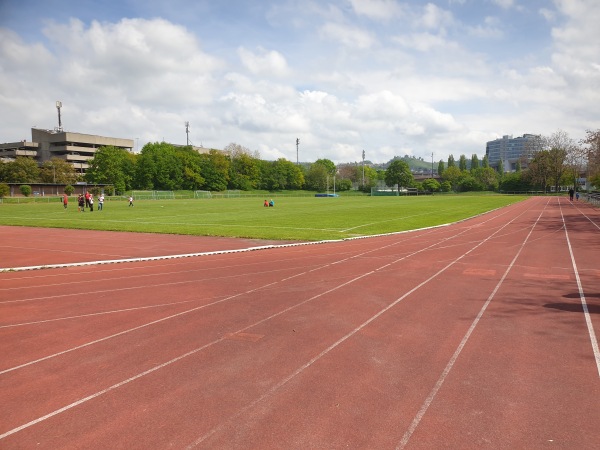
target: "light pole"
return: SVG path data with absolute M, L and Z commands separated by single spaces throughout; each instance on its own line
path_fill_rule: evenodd
M 299 142 L 300 142 L 299 138 L 296 139 L 297 155 L 297 165 L 299 165 Z
M 189 146 L 189 122 L 187 121 L 185 122 L 186 132 L 186 146 Z
M 363 148 L 362 155 L 362 184 L 364 190 L 365 182 L 365 152 Z
M 431 178 L 433 179 L 434 163 L 434 155 L 432 151 L 432 159 L 431 174 Z

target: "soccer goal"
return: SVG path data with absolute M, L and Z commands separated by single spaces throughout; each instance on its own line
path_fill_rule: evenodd
M 153 197 L 156 199 L 174 199 L 175 197 L 174 191 L 154 191 L 155 196 Z
M 210 191 L 202 190 L 196 190 L 194 193 L 194 198 L 212 198 L 212 195 Z
M 143 200 L 154 199 L 154 191 L 148 190 L 132 190 L 131 195 L 134 199 L 139 200 Z
M 240 197 L 241 195 L 241 191 L 239 190 L 227 190 L 226 193 L 226 197 Z

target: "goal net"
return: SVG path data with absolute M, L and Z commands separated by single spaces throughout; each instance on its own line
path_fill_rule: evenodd
M 226 197 L 240 197 L 241 195 L 241 194 L 240 190 L 227 190 L 226 193 Z
M 202 190 L 196 190 L 194 193 L 194 198 L 212 198 L 211 192 L 210 191 Z
M 154 191 L 155 197 L 153 198 L 158 199 L 173 199 L 175 198 L 174 191 Z
M 166 191 L 144 190 L 133 190 L 131 196 L 138 200 L 143 200 L 170 199 L 175 199 L 174 191 Z

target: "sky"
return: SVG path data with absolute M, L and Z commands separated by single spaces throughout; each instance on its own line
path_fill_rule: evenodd
M 0 0 L 0 142 L 31 141 L 31 127 L 50 129 L 58 126 L 57 101 L 62 101 L 61 121 L 65 131 L 133 139 L 138 152 L 147 142 L 167 142 L 221 149 L 233 142 L 259 154 L 261 159 L 312 162 L 323 157 L 338 163 L 361 162 L 363 149 L 367 162 L 384 163 L 396 156 L 419 156 L 426 161 L 485 155 L 485 142 L 507 135 L 540 134 L 546 137 L 563 130 L 575 141 L 585 137 L 585 131 L 600 129 L 600 8 L 597 0 L 219 0 Z

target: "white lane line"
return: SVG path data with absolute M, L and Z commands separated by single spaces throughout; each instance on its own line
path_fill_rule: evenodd
M 203 442 L 222 429 L 228 424 L 234 422 L 243 414 L 264 400 L 273 395 L 281 388 L 298 375 L 311 366 L 317 361 L 326 355 L 398 304 L 403 300 L 436 278 L 441 274 L 477 249 L 526 212 L 523 212 L 515 217 L 460 256 L 456 258 L 434 274 L 411 289 L 350 332 L 332 344 L 320 353 L 278 383 L 262 395 L 250 403 L 243 407 L 223 422 L 215 427 L 186 447 L 187 450 L 195 447 Z M 432 244 L 426 248 L 401 258 L 395 261 L 384 265 L 364 275 L 369 275 L 377 272 L 409 257 L 435 246 L 437 249 L 438 244 Z M 467 232 L 467 229 L 455 235 L 444 240 L 452 239 Z
M 327 294 L 339 289 L 382 269 L 380 268 L 354 278 L 337 286 L 278 312 L 270 316 L 234 332 L 226 334 L 222 337 L 180 356 L 145 371 L 132 377 L 56 410 L 52 412 L 13 429 L 6 432 L 0 436 L 0 440 L 11 435 L 57 415 L 88 401 L 96 398 L 113 390 L 174 363 L 216 344 L 226 339 L 229 335 L 243 332 Z M 369 250 L 317 268 L 285 278 L 277 282 L 269 283 L 263 286 L 220 300 L 209 305 L 205 305 L 170 316 L 81 345 L 25 364 L 1 371 L 0 375 L 97 343 L 175 317 L 179 316 L 252 292 L 289 280 L 346 260 L 350 260 L 369 253 L 401 244 L 403 242 L 395 242 L 375 249 Z M 396 262 L 401 261 L 411 256 L 425 251 L 438 245 L 437 241 L 436 243 L 399 258 Z M 313 363 L 310 362 L 277 386 L 282 386 L 307 367 Z M 442 239 L 441 242 L 453 239 L 470 230 L 466 229 L 452 236 Z M 339 341 L 316 358 L 318 359 L 343 341 Z M 276 389 L 273 389 L 253 403 L 254 404 L 272 393 Z M 491 235 L 487 237 L 486 241 L 506 226 L 506 224 Z M 467 254 L 475 250 L 476 246 L 455 261 L 459 260 Z M 358 329 L 346 336 L 344 340 L 356 333 Z M 386 268 L 392 264 L 388 263 L 381 267 Z M 410 291 L 411 293 L 426 282 Z M 454 262 L 447 266 L 451 266 Z M 394 303 L 398 303 L 400 299 Z
M 570 241 L 567 225 L 563 213 L 561 204 L 561 216 L 563 221 L 563 225 L 567 242 L 572 264 L 576 279 L 580 298 L 589 335 L 599 377 L 600 377 L 600 351 L 598 341 L 594 329 L 591 317 L 585 296 L 572 247 Z
M 339 285 L 302 302 L 291 306 L 259 321 L 204 345 L 187 353 L 147 370 L 132 377 L 56 410 L 52 412 L 6 432 L 0 436 L 0 440 L 11 435 L 57 415 L 104 394 L 183 359 L 222 341 L 232 334 L 243 332 L 271 319 L 290 311 L 302 305 L 350 284 L 382 269 L 378 268 Z M 170 316 L 127 330 L 51 355 L 0 372 L 2 374 L 76 350 L 144 327 L 206 307 L 211 305 L 205 305 Z M 353 335 L 373 320 L 373 318 L 331 346 L 306 365 L 301 367 L 293 374 L 251 404 L 239 411 L 234 417 L 273 393 L 306 368 Z M 395 242 L 329 264 L 298 274 L 285 278 L 277 282 L 273 282 L 246 292 L 247 293 L 254 292 L 290 279 L 296 278 L 327 266 L 336 264 L 346 260 L 350 260 L 369 253 L 404 243 L 402 242 Z M 416 287 L 375 316 L 378 317 L 407 296 L 457 262 L 505 228 L 509 224 L 505 224 L 479 244 L 468 251 L 424 282 Z M 401 261 L 409 257 L 435 247 L 440 243 L 436 243 L 399 258 L 395 262 Z M 439 242 L 450 240 L 470 231 L 470 229 L 466 229 L 454 235 L 443 239 Z M 239 296 L 245 293 L 240 293 L 210 304 L 217 304 Z M 392 263 L 387 263 L 382 268 L 388 268 Z
M 269 283 L 247 291 L 232 295 L 220 300 L 161 318 L 151 322 L 132 328 L 74 347 L 16 366 L 9 368 L 0 371 L 0 375 L 60 356 L 101 342 L 136 331 L 143 328 L 205 308 L 211 306 L 248 294 L 261 290 L 303 275 L 322 270 L 327 267 L 333 265 L 349 260 L 386 248 L 398 245 L 405 242 L 396 242 L 373 249 L 336 261 L 315 267 L 315 268 Z M 132 289 L 134 288 L 122 288 L 119 290 Z
M 408 443 L 411 437 L 446 379 L 463 349 L 495 295 L 511 270 L 541 217 L 544 211 L 542 210 L 536 221 L 531 228 L 527 236 L 496 286 L 482 307 L 461 341 L 436 383 L 414 418 L 411 424 L 405 433 L 402 439 L 395 449 L 403 449 Z

